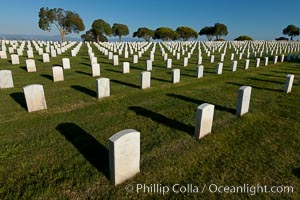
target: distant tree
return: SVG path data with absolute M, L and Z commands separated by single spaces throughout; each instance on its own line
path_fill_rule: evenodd
M 148 42 L 149 42 L 152 36 L 153 39 L 154 35 L 154 31 L 149 29 L 145 27 L 141 27 L 140 29 L 139 27 L 137 31 L 133 33 L 133 37 L 143 38 L 144 39 Z
M 280 38 L 275 38 L 276 41 L 288 41 L 289 39 L 285 37 L 278 37 Z
M 178 36 L 178 34 L 170 28 L 166 27 L 159 27 L 161 28 L 157 28 L 154 33 L 154 39 L 162 39 L 164 41 L 173 40 L 177 40 Z
M 202 28 L 199 33 L 200 36 L 205 35 L 207 36 L 208 41 L 211 41 L 212 40 L 214 35 L 215 35 L 215 28 L 210 26 L 205 26 L 207 27 Z
M 87 41 L 88 42 L 95 42 L 96 41 L 95 36 L 92 30 L 92 29 L 89 30 L 85 32 L 86 33 L 81 35 L 81 39 L 85 42 Z
M 236 41 L 252 41 L 254 40 L 250 37 L 246 35 L 241 35 L 243 36 L 240 36 L 234 39 Z
M 60 8 L 55 8 L 51 9 L 42 7 L 39 12 L 39 20 L 38 25 L 39 23 L 39 28 L 45 31 L 51 31 L 51 26 L 52 24 L 56 26 L 56 27 L 60 33 L 61 37 L 61 41 L 64 42 L 65 40 L 65 35 L 72 33 L 79 33 L 79 32 L 84 30 L 85 28 L 84 24 L 81 18 L 78 14 L 71 11 L 65 11 L 64 9 Z
M 97 40 L 97 38 L 95 34 L 94 33 L 93 29 L 89 29 L 91 30 L 86 31 L 86 33 L 82 35 L 81 36 L 81 37 L 84 42 L 88 41 L 86 42 L 96 42 Z M 98 35 L 98 37 L 99 41 L 103 42 L 107 42 L 108 41 L 107 37 L 102 34 L 100 35 Z
M 184 26 L 180 26 L 182 27 L 178 27 L 176 30 L 177 35 L 178 33 L 178 38 L 182 38 L 185 41 L 189 40 L 191 38 L 197 39 L 198 37 L 198 33 L 193 29 L 189 27 Z
M 299 27 L 297 27 L 294 25 L 288 25 L 287 27 L 283 29 L 283 34 L 286 35 L 290 36 L 290 39 L 293 40 L 293 37 L 298 36 L 299 36 L 300 32 L 300 31 Z
M 214 25 L 215 33 L 214 31 L 214 36 L 216 36 L 216 40 L 220 40 L 221 38 L 222 37 L 228 35 L 228 33 L 227 26 L 223 24 L 219 23 L 217 23 Z
M 112 29 L 110 25 L 108 23 L 101 19 L 97 19 L 96 21 L 95 19 L 92 25 L 92 30 L 94 34 L 96 37 L 96 42 L 100 42 L 100 40 L 101 42 L 100 37 L 106 36 L 104 35 L 108 36 L 112 34 Z
M 122 24 L 120 24 L 114 23 L 112 27 L 112 32 L 114 36 L 118 36 L 119 38 L 119 42 L 123 41 L 122 40 L 122 36 L 125 36 L 129 34 L 129 30 L 127 26 L 128 25 Z

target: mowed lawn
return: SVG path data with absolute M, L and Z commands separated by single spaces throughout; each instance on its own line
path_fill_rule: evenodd
M 141 199 L 199 198 L 204 199 L 242 199 L 246 198 L 263 199 L 300 199 L 300 87 L 298 83 L 300 72 L 300 64 L 298 60 L 274 64 L 270 56 L 268 66 L 263 66 L 263 58 L 259 68 L 255 68 L 255 60 L 251 58 L 249 70 L 243 70 L 244 58 L 238 62 L 237 72 L 231 72 L 230 49 L 227 50 L 222 75 L 215 75 L 215 67 L 220 58 L 220 54 L 216 53 L 215 63 L 209 64 L 209 57 L 203 56 L 204 78 L 196 79 L 196 71 L 198 52 L 196 47 L 187 67 L 183 68 L 183 57 L 178 61 L 165 49 L 173 60 L 173 68 L 181 69 L 181 82 L 177 84 L 171 83 L 171 70 L 166 68 L 157 44 L 151 79 L 151 89 L 140 90 L 140 73 L 146 69 L 146 61 L 149 57 L 151 46 L 137 64 L 132 65 L 132 56 L 128 59 L 120 58 L 120 66 L 115 66 L 92 44 L 93 51 L 101 66 L 101 77 L 110 78 L 111 96 L 101 100 L 96 99 L 96 78 L 91 76 L 90 62 L 87 51 L 87 45 L 83 44 L 77 57 L 71 57 L 70 50 L 56 58 L 51 58 L 51 63 L 42 63 L 42 57 L 35 54 L 37 73 L 27 73 L 25 65 L 25 56 L 20 57 L 21 65 L 11 65 L 10 59 L 0 61 L 0 69 L 12 70 L 15 88 L 0 90 L 0 199 L 108 199 L 122 199 L 126 198 Z M 141 133 L 141 153 L 140 174 L 116 187 L 109 181 L 108 138 L 124 129 L 135 129 Z M 243 185 L 294 186 L 294 193 L 260 193 L 253 195 L 246 193 L 230 194 L 206 191 L 195 193 L 178 193 L 170 192 L 164 195 L 160 193 L 138 191 L 126 192 L 125 187 L 129 184 L 134 187 L 138 184 L 159 184 L 172 187 L 175 183 L 184 186 L 192 184 L 201 190 L 204 185 L 235 186 Z M 212 133 L 200 140 L 194 138 L 195 115 L 197 107 L 203 103 L 215 104 L 215 109 Z M 34 83 L 43 85 L 48 109 L 28 114 L 22 87 Z M 238 88 L 245 85 L 252 86 L 252 93 L 249 113 L 239 118 L 235 114 Z M 53 83 L 51 66 L 61 65 L 64 57 L 70 57 L 71 69 L 64 71 L 65 81 Z M 282 91 L 287 74 L 295 74 L 294 86 L 291 93 L 286 94 Z M 130 74 L 122 74 L 122 61 L 131 61 Z

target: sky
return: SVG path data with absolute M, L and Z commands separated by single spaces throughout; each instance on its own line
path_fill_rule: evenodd
M 78 13 L 84 21 L 86 30 L 90 29 L 91 25 L 95 19 L 102 19 L 108 22 L 109 24 L 118 23 L 126 24 L 129 28 L 130 32 L 130 36 L 140 27 L 146 27 L 154 30 L 159 27 L 169 27 L 175 30 L 180 26 L 189 26 L 198 32 L 205 26 L 213 26 L 216 22 L 226 24 L 229 34 L 223 39 L 231 40 L 241 35 L 247 35 L 256 40 L 271 40 L 276 38 L 282 36 L 282 29 L 291 24 L 300 26 L 300 0 L 287 0 L 283 1 L 275 0 L 215 0 L 211 1 L 191 0 L 154 0 L 150 1 L 134 0 L 115 0 L 111 1 L 107 0 L 28 0 L 7 0 L 1 1 L 0 8 L 0 33 L 12 34 L 55 35 L 59 34 L 55 27 L 49 32 L 40 30 L 38 26 L 38 12 L 41 7 L 60 8 Z M 205 36 L 200 36 L 199 40 L 206 40 Z M 81 32 L 80 34 L 71 36 L 80 37 Z

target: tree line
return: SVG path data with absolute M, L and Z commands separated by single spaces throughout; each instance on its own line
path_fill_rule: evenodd
M 190 27 L 185 26 L 181 26 L 174 30 L 168 27 L 160 27 L 155 30 L 152 30 L 146 27 L 139 27 L 136 32 L 133 33 L 133 37 L 141 38 L 148 42 L 152 39 L 160 39 L 164 41 L 175 40 L 180 40 L 187 41 L 191 39 L 197 39 L 199 34 L 201 36 L 206 36 L 209 41 L 213 40 L 214 36 L 217 41 L 223 40 L 222 37 L 228 35 L 228 30 L 226 25 L 221 23 L 215 23 L 214 26 L 204 26 L 198 33 Z M 61 8 L 52 8 L 52 9 L 41 7 L 39 13 L 39 28 L 45 31 L 50 31 L 53 24 L 56 27 L 60 33 L 62 42 L 65 42 L 65 35 L 72 33 L 78 33 L 85 30 L 85 26 L 79 14 L 71 11 L 66 11 Z M 80 37 L 85 41 L 103 42 L 108 41 L 107 37 L 114 36 L 119 37 L 119 41 L 122 41 L 122 37 L 129 35 L 129 29 L 127 25 L 118 23 L 114 23 L 112 26 L 102 19 L 96 19 L 92 24 L 91 28 Z M 283 34 L 290 36 L 291 40 L 300 34 L 300 29 L 294 25 L 289 25 L 283 29 Z M 243 35 L 234 40 L 253 40 L 251 37 Z
M 185 41 L 192 39 L 197 39 L 199 35 L 206 35 L 209 41 L 215 36 L 217 41 L 222 39 L 220 38 L 228 34 L 227 26 L 221 23 L 217 23 L 213 26 L 209 27 L 205 27 L 198 33 L 193 29 L 189 27 L 185 26 L 178 27 L 176 30 L 174 30 L 168 27 L 160 27 L 155 30 L 152 30 L 146 27 L 142 27 L 138 28 L 136 32 L 133 33 L 133 37 L 145 39 L 145 41 L 150 41 L 152 37 L 152 39 L 160 39 L 164 41 L 173 40 L 177 40 L 179 39 Z M 71 11 L 66 11 L 61 8 L 52 8 L 52 9 L 41 7 L 39 13 L 39 28 L 45 31 L 51 31 L 51 25 L 54 25 L 58 30 L 61 36 L 62 43 L 65 39 L 65 35 L 72 33 L 78 33 L 85 30 L 85 26 L 82 19 L 78 14 Z M 85 41 L 93 41 L 97 42 L 104 41 L 108 41 L 107 37 L 111 36 L 115 36 L 119 37 L 119 41 L 122 41 L 122 37 L 129 35 L 129 29 L 127 25 L 118 23 L 114 23 L 112 26 L 108 23 L 102 19 L 96 19 L 92 24 L 91 28 L 80 37 Z

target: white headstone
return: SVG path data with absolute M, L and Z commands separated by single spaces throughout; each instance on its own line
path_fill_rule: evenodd
M 109 138 L 109 158 L 110 174 L 111 180 L 115 186 L 131 178 L 140 172 L 140 132 L 130 129 L 126 129 L 128 130 L 123 130 L 115 134 Z
M 35 60 L 31 59 L 27 59 L 26 62 L 27 72 L 36 72 L 36 67 Z
M 47 108 L 44 91 L 43 86 L 39 84 L 33 84 L 23 87 L 23 91 L 25 96 L 28 112 L 32 112 L 40 110 L 47 109 Z
M 92 77 L 95 77 L 100 76 L 100 64 L 96 63 L 98 64 L 92 64 Z
M 251 97 L 251 93 L 252 87 L 248 86 L 243 86 L 239 88 L 238 94 L 237 107 L 236 114 L 237 116 L 241 116 L 247 113 L 248 113 L 250 102 Z
M 195 138 L 200 139 L 211 132 L 213 123 L 214 109 L 215 106 L 211 104 L 205 103 L 199 106 L 198 105 L 196 116 L 195 134 Z
M 130 63 L 128 62 L 123 62 L 123 74 L 128 73 L 130 73 Z
M 52 66 L 53 81 L 56 82 L 60 81 L 64 81 L 64 79 L 63 68 L 59 66 L 54 66 L 53 68 Z
M 100 78 L 96 80 L 97 96 L 98 100 L 99 99 L 106 97 L 109 97 L 110 95 L 110 79 L 106 78 Z
M 63 58 L 62 61 L 63 65 L 63 69 L 70 69 L 71 68 L 70 63 L 70 59 L 68 58 Z
M 138 62 L 138 55 L 134 55 L 133 58 L 133 64 L 139 63 Z
M 172 68 L 172 59 L 168 59 L 166 65 L 167 68 Z
M 223 63 L 218 63 L 216 66 L 216 73 L 217 75 L 221 75 L 222 73 L 223 67 Z
M 11 88 L 15 87 L 14 86 L 13 81 L 12 74 L 11 70 L 0 70 L 0 89 Z
M 34 58 L 34 55 L 32 50 L 27 50 L 27 57 L 30 58 Z
M 277 64 L 278 58 L 278 56 L 274 56 L 274 64 Z
M 256 58 L 256 68 L 260 66 L 260 58 Z
M 290 93 L 292 89 L 294 79 L 294 75 L 292 74 L 288 74 L 286 77 L 286 79 L 284 89 L 285 94 L 286 93 Z
M 49 54 L 47 53 L 43 53 L 43 61 L 44 63 L 49 62 L 50 62 Z
M 249 67 L 250 60 L 249 59 L 245 59 L 245 63 L 244 68 L 246 71 Z
M 174 84 L 180 82 L 180 69 L 173 69 L 172 72 L 172 81 Z
M 203 77 L 204 66 L 202 65 L 198 66 L 197 67 L 197 71 L 196 69 L 197 74 L 197 78 L 199 78 Z
M 3 59 L 7 59 L 7 56 L 6 51 L 0 51 L 0 58 Z
M 146 67 L 147 69 L 145 70 L 150 71 L 152 70 L 152 60 L 147 60 L 146 63 Z
M 202 57 L 200 55 L 198 58 L 198 65 L 202 64 Z
M 11 61 L 13 65 L 18 64 L 20 64 L 19 57 L 17 54 L 11 54 Z
M 279 61 L 284 62 L 284 58 L 285 58 L 284 54 L 282 55 L 281 56 L 281 60 Z
M 210 59 L 210 63 L 214 63 L 214 55 L 211 55 Z
M 140 81 L 141 89 L 143 89 L 150 88 L 151 86 L 151 72 L 141 72 Z
M 113 58 L 113 64 L 114 66 L 118 66 L 119 64 L 119 59 L 118 55 L 114 55 Z
M 237 61 L 232 61 L 232 70 L 234 73 L 237 69 Z
M 184 57 L 183 66 L 184 67 L 188 66 L 188 57 Z
M 264 66 L 267 66 L 268 64 L 268 57 L 265 57 L 264 60 Z

